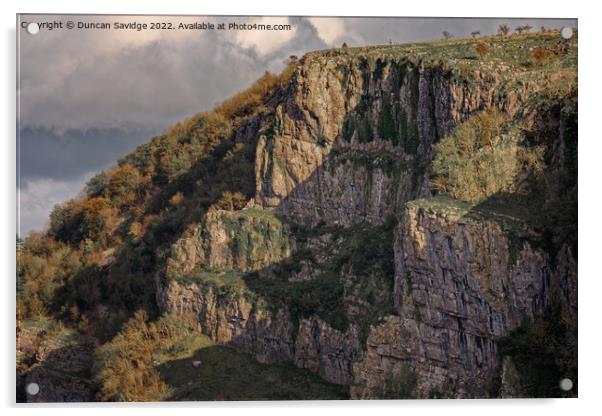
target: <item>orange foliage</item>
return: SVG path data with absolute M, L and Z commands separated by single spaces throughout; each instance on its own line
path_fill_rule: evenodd
M 551 55 L 550 51 L 547 49 L 543 47 L 538 47 L 533 50 L 532 55 L 533 62 L 536 64 L 540 64 L 547 60 Z
M 489 53 L 489 49 L 486 45 L 482 43 L 478 43 L 475 48 L 481 59 L 486 55 Z

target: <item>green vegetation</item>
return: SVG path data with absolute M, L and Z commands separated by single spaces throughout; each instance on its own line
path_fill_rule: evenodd
M 419 91 L 418 87 L 419 75 L 417 67 L 406 60 L 402 62 L 390 62 L 393 68 L 397 69 L 396 83 L 400 86 L 404 83 L 409 83 L 412 95 L 411 99 L 412 105 L 411 111 L 405 110 L 400 104 L 399 87 L 392 96 L 383 95 L 380 100 L 374 100 L 369 94 L 364 94 L 354 111 L 347 115 L 342 128 L 342 136 L 348 143 L 355 134 L 359 143 L 368 143 L 377 138 L 401 147 L 408 154 L 416 154 L 420 141 L 420 137 L 416 118 L 418 110 Z M 376 64 L 376 68 L 373 77 L 377 78 L 382 76 L 382 70 L 385 63 L 379 60 Z M 376 105 L 380 101 L 380 108 Z
M 503 192 L 515 192 L 529 176 L 541 173 L 543 166 L 543 148 L 536 146 L 527 147 L 522 145 L 520 133 L 513 125 L 505 125 L 504 116 L 497 110 L 493 109 L 477 114 L 458 126 L 451 135 L 435 145 L 435 157 L 433 161 L 434 185 L 439 191 L 448 193 L 455 198 L 471 202 L 479 202 L 492 195 Z
M 154 284 L 149 284 L 149 277 L 164 267 L 165 253 L 190 224 L 197 223 L 212 209 L 240 210 L 255 191 L 254 174 L 255 142 L 235 142 L 231 137 L 239 126 L 269 111 L 269 99 L 286 88 L 297 64 L 292 64 L 280 75 L 265 74 L 249 88 L 221 104 L 212 111 L 199 114 L 167 130 L 120 160 L 117 166 L 101 173 L 89 181 L 83 195 L 56 207 L 51 214 L 49 231 L 42 234 L 34 234 L 23 241 L 18 257 L 18 312 L 21 319 L 43 316 L 56 316 L 81 330 L 106 340 L 111 338 L 134 311 L 144 308 L 152 318 L 156 316 Z M 107 309 L 107 316 L 99 322 L 89 324 L 95 309 L 99 305 Z M 268 221 L 264 231 L 276 239 L 278 230 Z
M 383 385 L 374 392 L 378 399 L 411 399 L 415 398 L 415 393 L 414 393 L 418 379 L 415 370 L 406 364 L 402 364 L 400 368 L 396 371 L 390 371 L 385 374 Z
M 142 311 L 138 311 L 124 326 L 121 332 L 112 340 L 104 345 L 98 350 L 94 370 L 96 380 L 100 388 L 99 399 L 106 401 L 155 401 L 160 399 L 167 393 L 167 387 L 163 382 L 158 372 L 153 366 L 153 356 L 157 344 L 166 344 L 170 342 L 169 338 L 180 335 L 176 326 L 182 321 L 172 318 L 168 325 L 164 326 L 162 321 L 148 325 L 148 316 Z
M 514 363 L 519 374 L 523 397 L 577 397 L 577 327 L 575 322 L 571 322 L 563 317 L 559 304 L 551 304 L 542 316 L 534 320 L 526 319 L 522 325 L 508 335 L 498 340 L 499 354 L 501 358 L 510 357 Z M 570 378 L 575 384 L 571 391 L 565 392 L 559 388 L 559 381 L 565 378 Z
M 62 322 L 45 317 L 37 319 L 28 319 L 20 322 L 18 330 L 21 335 L 26 334 L 32 343 L 29 345 L 20 345 L 19 340 L 16 347 L 21 351 L 17 355 L 16 361 L 18 374 L 25 374 L 37 362 L 36 355 L 41 345 L 51 342 L 62 347 L 80 345 L 83 343 L 80 335 L 76 330 L 66 327 Z
M 394 178 L 398 178 L 400 173 L 410 170 L 411 164 L 404 160 L 401 154 L 382 149 L 372 150 L 367 150 L 360 152 L 343 148 L 334 148 L 329 155 L 328 166 L 332 173 L 337 166 L 350 162 L 356 168 L 362 168 L 367 170 L 369 174 L 369 180 L 371 174 L 378 169 L 388 176 Z

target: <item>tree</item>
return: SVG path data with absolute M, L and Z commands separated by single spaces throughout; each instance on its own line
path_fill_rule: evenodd
M 82 209 L 77 219 L 78 231 L 78 241 L 89 239 L 102 245 L 104 244 L 105 239 L 112 217 L 110 203 L 108 199 L 104 197 L 96 197 L 85 200 L 82 205 Z
M 86 194 L 90 196 L 101 196 L 107 187 L 109 183 L 109 177 L 105 172 L 101 172 L 101 173 L 91 178 L 86 184 Z
M 128 205 L 138 200 L 138 192 L 142 179 L 138 169 L 132 165 L 128 164 L 123 164 L 117 168 L 111 173 L 107 189 L 108 191 L 108 195 L 115 206 L 120 207 L 124 205 Z
M 478 43 L 475 48 L 481 59 L 483 59 L 483 57 L 489 53 L 489 49 L 486 45 L 482 43 Z
M 498 27 L 498 34 L 504 36 L 508 35 L 509 31 L 510 33 L 510 27 L 508 26 L 509 25 L 503 24 Z
M 525 25 L 519 26 L 515 28 L 515 31 L 520 34 L 525 33 L 529 33 L 532 28 L 533 27 L 527 24 Z
M 442 34 L 444 38 L 445 39 L 447 40 L 453 38 L 453 35 L 449 32 L 447 31 L 443 31 Z
M 481 35 L 480 31 L 472 31 L 471 33 L 471 37 L 474 38 Z

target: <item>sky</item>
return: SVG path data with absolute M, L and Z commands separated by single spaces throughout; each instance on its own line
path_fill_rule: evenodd
M 469 37 L 472 31 L 480 31 L 481 35 L 494 34 L 500 24 L 508 24 L 511 28 L 529 23 L 536 31 L 542 26 L 549 28 L 577 27 L 575 19 L 376 18 L 305 17 L 163 16 L 101 16 L 21 15 L 17 30 L 18 72 L 17 92 L 18 100 L 17 140 L 18 232 L 21 237 L 47 226 L 49 213 L 54 205 L 76 196 L 94 174 L 115 164 L 119 158 L 175 123 L 213 106 L 248 86 L 266 71 L 277 72 L 283 69 L 287 58 L 292 55 L 302 56 L 305 52 L 339 46 L 344 42 L 354 46 L 436 40 L 446 31 L 457 37 Z M 66 29 L 66 21 L 89 23 L 170 23 L 176 27 L 181 23 L 290 24 L 290 30 L 273 31 L 251 30 L 142 30 Z M 32 36 L 21 26 L 35 21 L 42 29 Z M 62 22 L 63 27 L 50 30 L 45 23 Z

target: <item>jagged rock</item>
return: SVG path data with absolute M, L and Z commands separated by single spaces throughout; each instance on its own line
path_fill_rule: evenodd
M 338 384 L 349 384 L 352 380 L 352 364 L 360 358 L 361 350 L 357 329 L 353 326 L 349 327 L 347 331 L 342 332 L 332 328 L 325 322 L 317 317 L 305 319 L 300 322 L 298 333 L 296 337 L 294 363 L 301 368 L 305 368 L 317 373 L 325 379 Z
M 197 315 L 203 333 L 220 343 L 227 343 L 255 355 L 262 362 L 292 361 L 332 382 L 349 385 L 352 398 L 374 398 L 389 374 L 417 373 L 417 397 L 486 397 L 485 386 L 499 364 L 496 340 L 518 326 L 523 318 L 539 315 L 551 299 L 560 299 L 564 314 L 572 319 L 576 316 L 577 265 L 573 251 L 565 245 L 553 257 L 533 242 L 535 233 L 524 220 L 506 213 L 480 211 L 457 201 L 431 196 L 430 168 L 433 145 L 474 113 L 495 107 L 510 117 L 518 113 L 527 126 L 535 126 L 536 116 L 526 110 L 524 104 L 541 86 L 535 81 L 508 82 L 503 65 L 487 67 L 465 73 L 443 63 L 425 62 L 415 57 L 371 54 L 368 49 L 361 54 L 309 54 L 301 60 L 286 91 L 274 101 L 270 114 L 255 122 L 252 132 L 256 133 L 254 198 L 243 211 L 213 213 L 174 244 L 166 273 L 157 277 L 157 300 L 161 311 Z M 336 330 L 316 315 L 294 322 L 286 306 L 266 307 L 259 295 L 248 290 L 225 291 L 206 279 L 195 280 L 193 274 L 201 269 L 214 273 L 256 271 L 266 280 L 284 272 L 283 280 L 292 283 L 309 282 L 317 277 L 316 266 L 329 263 L 324 245 L 298 247 L 287 223 L 306 227 L 341 226 L 347 229 L 359 224 L 382 225 L 393 216 L 397 221 L 395 241 L 394 313 L 369 328 L 367 339 L 354 324 L 344 331 Z M 357 277 L 350 267 L 344 272 L 346 315 L 356 317 L 368 302 L 361 292 L 353 293 L 352 283 L 370 278 L 368 273 Z M 406 130 L 397 141 L 386 137 L 386 111 L 394 113 Z M 312 250 L 312 260 L 303 259 L 295 269 L 271 267 L 300 250 Z M 253 249 L 241 249 L 240 241 L 254 240 Z M 369 131 L 359 131 L 358 120 L 367 122 Z M 563 148 L 561 138 L 552 148 Z M 249 212 L 262 214 L 250 219 Z

